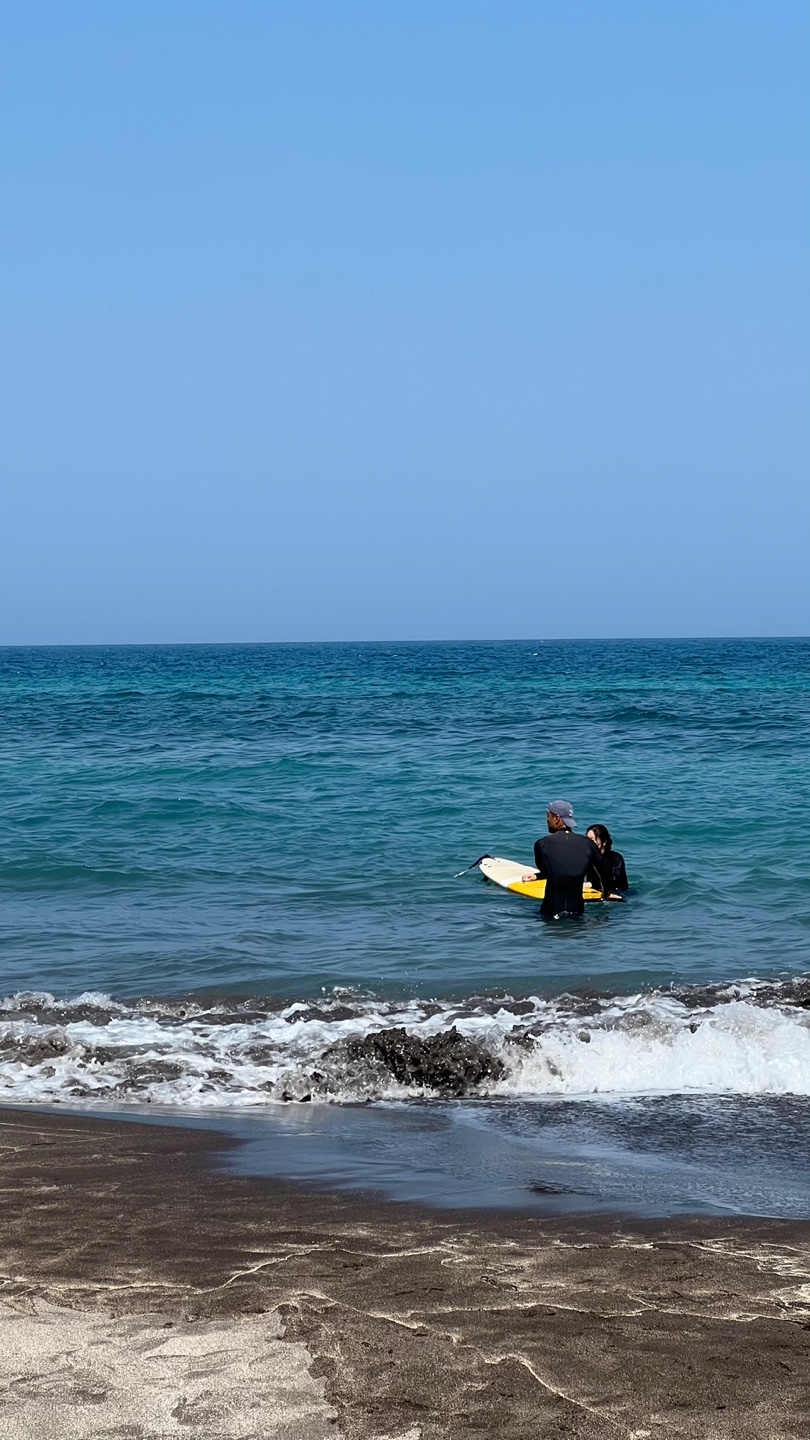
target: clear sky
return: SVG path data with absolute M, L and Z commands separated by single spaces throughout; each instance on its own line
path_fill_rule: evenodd
M 0 643 L 810 634 L 810 7 L 805 0 L 109 0 L 19 0 L 4 7 L 0 52 L 2 341 Z

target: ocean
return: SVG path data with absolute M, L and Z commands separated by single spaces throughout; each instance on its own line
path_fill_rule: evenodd
M 230 1164 L 434 1203 L 742 1211 L 810 1216 L 810 978 L 810 640 L 737 640 L 21 648 L 0 649 L 0 1100 L 225 1126 L 246 1141 Z M 551 797 L 571 799 L 581 828 L 605 822 L 626 859 L 632 889 L 625 905 L 592 905 L 580 921 L 544 922 L 536 904 L 458 872 L 485 852 L 529 862 Z M 408 1073 L 367 1040 L 395 1029 L 422 1048 Z M 448 1073 L 442 1042 L 459 1052 Z

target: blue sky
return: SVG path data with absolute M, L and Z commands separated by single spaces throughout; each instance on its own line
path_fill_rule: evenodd
M 29 0 L 6 8 L 0 55 L 3 547 L 0 581 L 0 643 L 810 634 L 810 291 L 809 280 L 810 12 L 805 0 L 388 0 L 102 0 Z

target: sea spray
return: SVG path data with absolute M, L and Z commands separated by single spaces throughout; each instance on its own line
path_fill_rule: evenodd
M 574 1097 L 666 1094 L 810 1095 L 810 1015 L 806 979 L 777 983 L 750 979 L 731 986 L 655 991 L 633 995 L 479 996 L 456 1002 L 390 1001 L 342 989 L 310 1001 L 283 1004 L 263 998 L 223 999 L 208 1003 L 189 997 L 120 1001 L 95 992 L 64 1001 L 46 993 L 21 992 L 0 1003 L 0 1097 L 8 1102 L 112 1104 L 158 1104 L 171 1107 L 254 1107 L 294 1101 L 351 1103 L 422 1097 Z

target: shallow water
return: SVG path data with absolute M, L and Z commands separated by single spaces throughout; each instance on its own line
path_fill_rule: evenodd
M 541 1213 L 619 1213 L 658 1216 L 686 1213 L 748 1214 L 810 1219 L 810 1102 L 804 1098 L 756 1099 L 660 1096 L 587 1101 L 467 1102 L 376 1106 L 363 1111 L 350 1107 L 285 1107 L 268 1125 L 243 1116 L 222 1118 L 229 1132 L 248 1142 L 229 1157 L 228 1166 L 242 1172 L 292 1178 L 314 1185 L 373 1191 L 388 1198 L 446 1207 L 519 1209 Z
M 0 989 L 9 998 L 0 1017 L 0 1096 L 16 1101 L 173 1106 L 264 1113 L 290 1165 L 305 1130 L 290 1129 L 281 1098 L 311 1099 L 305 1149 L 337 1172 L 335 1140 L 355 1184 L 377 1123 L 375 1107 L 325 1116 L 319 1100 L 405 1100 L 418 1093 L 428 1105 L 387 1108 L 399 1175 L 418 1174 L 429 1133 L 447 1186 L 488 1187 L 451 1177 L 449 1135 L 481 1124 L 482 1104 L 503 1119 L 486 1131 L 507 1168 L 517 1150 L 512 1127 L 524 1098 L 600 1096 L 623 1109 L 644 1153 L 646 1131 L 634 1093 L 735 1095 L 735 1123 L 773 1096 L 772 1126 L 787 1124 L 786 1097 L 810 1094 L 810 1033 L 806 993 L 781 983 L 810 970 L 810 641 L 733 641 L 11 649 L 0 651 Z M 580 923 L 542 923 L 535 905 L 455 872 L 486 851 L 528 861 L 550 797 L 572 798 L 581 823 L 608 822 L 626 858 L 633 890 L 625 907 L 593 906 Z M 351 1039 L 391 1025 L 428 1038 L 453 1026 L 503 1066 L 498 1079 L 448 1107 L 429 1078 L 417 1088 L 346 1058 Z M 777 1164 L 767 1204 L 803 1206 L 793 1180 Z M 696 1162 L 725 1175 L 720 1205 L 737 1203 L 736 1161 Z M 523 1150 L 546 1154 L 552 1130 L 547 1120 L 529 1125 Z
M 217 1129 L 240 1143 L 235 1148 L 213 1153 L 212 1163 L 223 1171 L 279 1179 L 316 1189 L 362 1193 L 377 1199 L 455 1209 L 520 1211 L 542 1215 L 615 1214 L 648 1217 L 708 1214 L 810 1219 L 810 1100 L 806 1097 L 737 1097 L 660 1095 L 579 1099 L 378 1102 L 371 1105 L 274 1105 L 260 1110 L 137 1106 L 94 1109 L 106 1118 Z M 70 1113 L 88 1111 L 71 1104 Z

